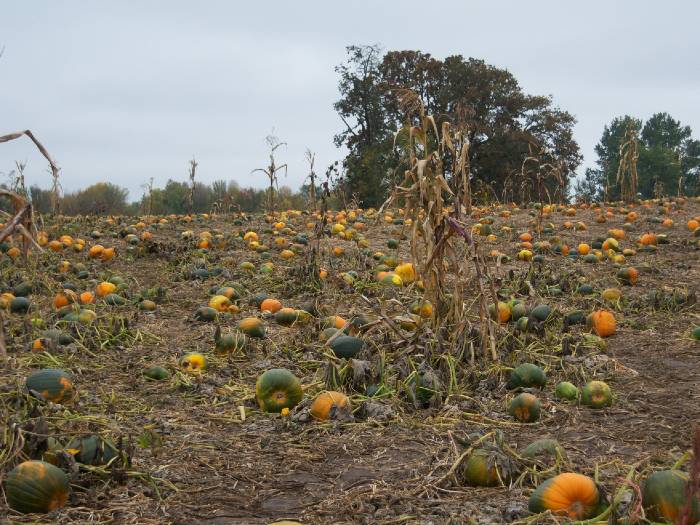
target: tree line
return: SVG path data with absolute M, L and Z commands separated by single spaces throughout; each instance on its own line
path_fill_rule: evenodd
M 366 207 L 380 207 L 398 181 L 402 180 L 401 136 L 396 132 L 411 121 L 400 102 L 402 93 L 409 91 L 419 99 L 439 130 L 444 122 L 462 131 L 468 142 L 469 184 L 477 202 L 510 201 L 525 203 L 542 197 L 542 165 L 550 170 L 544 182 L 546 195 L 550 200 L 616 200 L 622 197 L 620 178 L 620 149 L 634 142 L 635 190 L 639 197 L 700 193 L 700 141 L 693 139 L 691 128 L 663 112 L 652 115 L 647 121 L 627 115 L 615 118 L 605 127 L 596 148 L 595 166 L 586 169 L 582 177 L 575 177 L 583 158 L 573 134 L 575 116 L 553 104 L 552 97 L 525 93 L 512 73 L 480 60 L 453 54 L 441 60 L 419 50 L 385 51 L 375 46 L 348 46 L 346 60 L 337 67 L 339 98 L 334 105 L 343 127 L 334 137 L 335 145 L 347 148 L 345 158 L 328 166 L 323 186 L 304 184 L 297 192 L 286 186 L 274 191 L 276 172 L 287 164 L 276 165 L 273 155 L 276 148 L 271 143 L 270 166 L 263 170 L 270 178 L 269 189 L 243 188 L 234 181 L 217 180 L 210 184 L 169 179 L 163 188 L 154 187 L 152 178 L 140 200 L 129 203 L 127 190 L 111 183 L 100 183 L 60 196 L 59 209 L 62 214 L 177 214 L 219 211 L 261 211 L 273 204 L 278 209 L 306 209 L 319 194 L 328 196 L 331 206 L 346 206 L 351 203 Z M 24 190 L 23 164 L 9 174 L 10 187 L 28 195 L 39 213 L 52 211 L 51 191 L 34 185 Z M 313 173 L 313 154 L 306 153 Z
M 154 214 L 158 215 L 241 211 L 252 212 L 264 209 L 267 198 L 267 189 L 243 188 L 235 181 L 215 181 L 209 185 L 195 181 L 191 207 L 189 202 L 190 184 L 184 181 L 176 181 L 171 179 L 161 188 L 149 186 L 139 201 L 129 202 L 127 189 L 111 183 L 97 183 L 78 191 L 64 194 L 60 199 L 59 207 L 60 213 L 67 215 L 127 215 Z M 275 192 L 279 209 L 304 209 L 308 202 L 308 187 L 303 187 L 297 192 L 286 186 L 282 186 Z M 51 191 L 34 185 L 29 188 L 28 194 L 36 211 L 40 213 L 51 213 Z

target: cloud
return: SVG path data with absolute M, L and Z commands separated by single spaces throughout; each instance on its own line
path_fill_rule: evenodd
M 273 129 L 289 146 L 280 152 L 279 162 L 289 162 L 288 186 L 300 186 L 307 171 L 303 153 L 308 146 L 317 153 L 317 171 L 343 156 L 331 139 L 342 127 L 331 106 L 337 97 L 337 77 L 333 68 L 344 59 L 344 47 L 349 44 L 380 43 L 387 49 L 420 49 L 439 57 L 455 54 L 478 57 L 513 72 L 528 93 L 552 95 L 556 104 L 575 114 L 579 122 L 575 129 L 588 166 L 594 161 L 593 148 L 605 124 L 618 114 L 630 113 L 645 118 L 657 111 L 667 111 L 696 130 L 700 128 L 700 110 L 695 103 L 700 71 L 692 65 L 700 49 L 693 25 L 700 8 L 691 3 L 671 2 L 664 5 L 643 1 L 569 3 L 546 1 L 525 3 L 504 0 L 491 2 L 434 1 L 426 10 L 424 2 L 360 0 L 342 4 L 321 1 L 244 3 L 219 1 L 92 2 L 36 0 L 5 5 L 0 22 L 0 44 L 7 48 L 0 62 L 0 132 L 31 128 L 61 165 L 63 187 L 69 191 L 105 179 L 129 187 L 131 199 L 141 195 L 140 185 L 152 176 L 161 186 L 169 178 L 186 179 L 187 162 L 194 154 L 200 164 L 200 180 L 235 179 L 242 185 L 264 186 L 264 181 L 250 171 L 268 162 L 264 138 Z M 10 171 L 15 159 L 29 159 L 27 173 L 30 183 L 50 185 L 43 161 L 30 143 L 18 141 L 0 146 L 0 171 Z

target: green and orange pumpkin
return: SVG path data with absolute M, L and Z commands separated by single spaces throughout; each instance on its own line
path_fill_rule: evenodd
M 655 521 L 665 521 L 680 525 L 687 503 L 686 489 L 688 482 L 688 476 L 683 472 L 675 470 L 665 470 L 652 473 L 642 485 L 642 501 L 647 517 Z M 700 519 L 700 509 L 698 499 L 693 497 L 688 524 L 696 524 Z
M 23 513 L 47 513 L 62 508 L 66 505 L 70 492 L 69 479 L 65 472 L 52 464 L 36 460 L 22 462 L 8 474 L 5 483 L 5 494 L 9 507 L 16 511 Z
M 58 369 L 47 368 L 35 372 L 26 378 L 26 386 L 29 391 L 41 397 L 46 400 L 56 403 L 64 403 L 71 400 L 75 393 L 72 376 L 62 370 Z
M 302 400 L 302 393 L 301 384 L 298 378 L 289 370 L 283 368 L 269 369 L 261 375 L 260 375 L 256 383 L 256 397 L 261 410 L 268 412 L 279 413 L 285 408 L 290 409 L 296 406 Z

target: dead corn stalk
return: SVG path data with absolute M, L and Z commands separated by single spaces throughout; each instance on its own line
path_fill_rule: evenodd
M 480 310 L 481 321 L 491 343 L 491 350 L 489 354 L 486 344 L 486 336 L 482 337 L 484 355 L 496 359 L 495 341 L 486 303 L 486 294 L 482 282 L 485 278 L 474 239 L 453 219 L 449 217 L 448 198 L 455 199 L 455 193 L 451 190 L 445 178 L 444 163 L 445 153 L 449 151 L 457 159 L 453 164 L 453 169 L 465 178 L 466 184 L 461 187 L 463 197 L 454 200 L 458 208 L 463 205 L 468 208 L 468 142 L 458 135 L 456 141 L 449 124 L 444 122 L 440 133 L 434 118 L 426 114 L 424 104 L 412 90 L 397 90 L 399 104 L 407 117 L 407 123 L 396 135 L 395 143 L 402 139 L 408 168 L 404 174 L 404 179 L 395 189 L 379 211 L 402 202 L 405 217 L 411 223 L 411 255 L 414 267 L 424 286 L 424 297 L 434 305 L 433 326 L 436 333 L 452 338 L 459 336 L 455 328 L 465 329 L 467 325 L 465 308 L 462 298 L 462 286 L 470 277 L 464 258 L 457 254 L 450 240 L 455 231 L 466 238 L 471 253 L 482 303 Z M 455 280 L 450 295 L 446 294 L 448 267 Z

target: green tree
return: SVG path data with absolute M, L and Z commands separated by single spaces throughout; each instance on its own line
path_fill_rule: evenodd
M 644 198 L 652 198 L 657 190 L 666 195 L 676 195 L 679 189 L 686 194 L 694 194 L 698 192 L 698 175 L 700 168 L 700 141 L 692 139 L 692 129 L 688 126 L 683 126 L 666 113 L 656 113 L 645 122 L 629 115 L 614 118 L 604 129 L 602 136 L 595 149 L 597 155 L 596 166 L 584 177 L 597 187 L 598 197 L 603 197 L 607 184 L 609 201 L 620 199 L 620 190 L 616 183 L 616 178 L 620 160 L 620 149 L 628 126 L 639 132 L 638 193 Z
M 348 57 L 346 62 L 335 69 L 340 76 L 339 87 L 341 98 L 333 105 L 346 128 L 334 137 L 337 146 L 345 145 L 349 149 L 343 165 L 345 172 L 345 190 L 349 197 L 356 197 L 360 204 L 368 207 L 380 205 L 384 198 L 388 182 L 388 175 L 396 163 L 392 150 L 393 136 L 386 110 L 386 93 L 381 84 L 382 80 L 380 70 L 381 48 L 375 46 L 351 46 L 346 49 Z
M 339 67 L 341 100 L 335 106 L 347 129 L 336 137 L 336 143 L 347 145 L 349 152 L 345 160 L 347 186 L 363 197 L 362 202 L 382 202 L 390 176 L 398 162 L 392 151 L 393 133 L 405 124 L 405 117 L 395 95 L 401 90 L 410 89 L 421 97 L 427 113 L 436 117 L 438 128 L 446 121 L 465 129 L 470 143 L 469 153 L 472 179 L 499 189 L 520 170 L 524 160 L 534 149 L 548 158 L 556 159 L 562 174 L 560 188 L 553 181 L 547 182 L 552 190 L 561 190 L 560 198 L 564 197 L 567 185 L 581 161 L 579 147 L 573 137 L 574 116 L 554 106 L 550 97 L 525 95 L 512 73 L 476 59 L 456 55 L 440 60 L 419 51 L 390 51 L 379 58 L 380 50 L 375 47 L 348 47 L 349 58 L 347 63 Z M 527 189 L 517 183 L 513 193 L 522 201 Z

